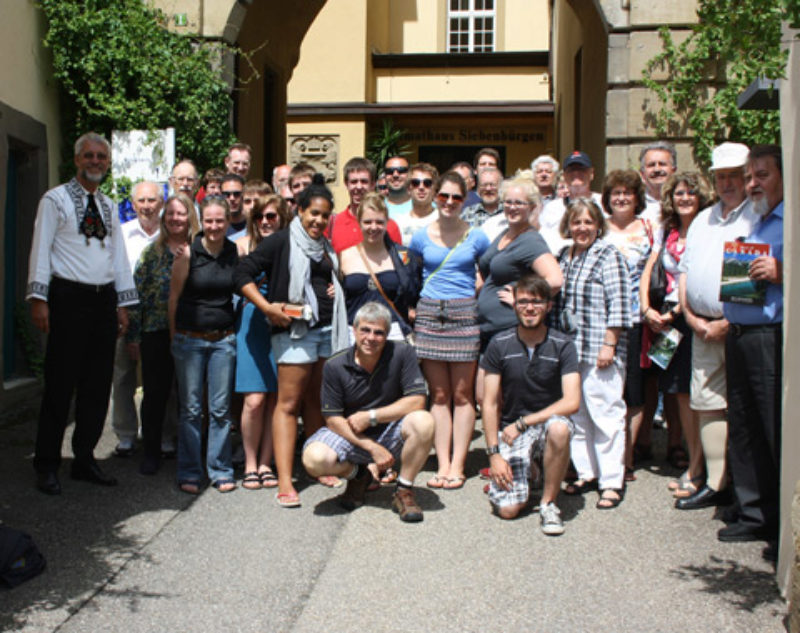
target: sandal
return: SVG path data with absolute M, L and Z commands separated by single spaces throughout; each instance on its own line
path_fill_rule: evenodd
M 388 485 L 393 483 L 397 480 L 398 476 L 398 472 L 389 467 L 383 474 L 380 478 L 380 484 L 384 485 Z
M 448 480 L 447 477 L 436 474 L 426 484 L 428 488 L 437 489 L 443 489 Z
M 701 488 L 705 482 L 705 476 L 701 475 L 681 482 L 680 486 L 677 489 L 673 490 L 673 497 L 677 499 L 681 499 L 689 497 L 696 493 Z
M 234 480 L 230 479 L 220 479 L 212 482 L 212 486 L 220 493 L 227 493 L 231 492 L 236 489 L 236 484 Z
M 242 488 L 249 490 L 257 490 L 262 488 L 261 480 L 259 474 L 255 471 L 252 471 L 244 473 L 242 481 Z
M 317 478 L 317 481 L 322 485 L 331 488 L 340 488 L 344 485 L 344 481 L 338 477 L 331 475 L 324 475 Z
M 275 498 L 278 505 L 285 508 L 289 508 L 300 507 L 301 504 L 299 496 L 296 491 L 293 491 L 289 493 L 276 493 Z
M 673 492 L 677 490 L 690 481 L 690 477 L 687 469 L 680 477 L 673 479 L 668 483 L 667 487 L 669 491 Z
M 596 508 L 602 510 L 607 510 L 615 508 L 620 505 L 623 499 L 623 489 L 618 489 L 608 488 L 601 491 L 601 495 L 596 504 Z M 616 496 L 613 497 L 605 496 L 607 492 L 613 492 Z
M 578 479 L 574 482 L 567 485 L 564 490 L 564 493 L 568 495 L 581 495 L 597 489 L 598 485 L 597 479 L 587 480 Z
M 261 486 L 261 487 L 266 488 L 275 488 L 278 484 L 278 480 L 276 474 L 270 469 L 266 469 L 268 470 L 263 471 L 258 474 Z
M 457 476 L 459 477 L 446 478 L 446 482 L 443 486 L 444 489 L 449 490 L 455 490 L 463 488 L 466 480 L 466 476 Z
M 625 469 L 624 480 L 626 482 L 632 482 L 637 480 L 637 477 L 635 473 L 633 468 L 630 468 L 626 467 Z

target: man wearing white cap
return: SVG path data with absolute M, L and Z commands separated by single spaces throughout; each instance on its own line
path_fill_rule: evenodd
M 706 461 L 706 485 L 696 484 L 698 490 L 690 496 L 676 501 L 676 508 L 687 510 L 728 504 L 733 499 L 726 488 L 727 398 L 725 340 L 729 325 L 723 314 L 723 308 L 720 298 L 720 287 L 724 242 L 748 237 L 757 219 L 750 201 L 746 198 L 744 169 L 749 153 L 748 147 L 742 144 L 725 142 L 713 150 L 711 171 L 719 201 L 697 215 L 687 234 L 685 249 L 679 265 L 679 289 L 680 305 L 687 323 L 693 331 L 692 344 L 692 373 L 690 387 L 690 405 L 699 417 L 701 441 Z

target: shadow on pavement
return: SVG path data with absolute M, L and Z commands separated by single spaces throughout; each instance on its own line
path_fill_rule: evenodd
M 59 475 L 63 490 L 60 496 L 50 497 L 35 490 L 32 460 L 35 412 L 29 411 L 0 420 L 0 520 L 7 525 L 30 534 L 48 562 L 43 574 L 11 590 L 2 592 L 2 608 L 0 612 L 0 630 L 17 630 L 29 625 L 38 629 L 53 630 L 104 587 L 133 558 L 141 555 L 142 548 L 180 511 L 189 507 L 195 498 L 179 492 L 175 485 L 175 460 L 165 461 L 157 476 L 147 477 L 138 474 L 140 454 L 127 459 L 109 457 L 108 433 L 95 453 L 101 468 L 119 479 L 119 486 L 109 488 L 71 480 L 69 475 L 72 458 L 63 459 Z M 148 592 L 125 590 L 133 611 L 141 601 L 166 597 Z M 69 447 L 70 429 L 64 444 Z
M 672 575 L 680 579 L 692 581 L 697 580 L 705 584 L 701 591 L 713 594 L 727 594 L 726 599 L 731 605 L 748 612 L 752 612 L 762 605 L 775 604 L 775 613 L 782 613 L 785 606 L 776 586 L 774 572 L 755 570 L 735 560 L 727 560 L 711 555 L 707 564 L 701 565 L 684 565 L 670 571 Z

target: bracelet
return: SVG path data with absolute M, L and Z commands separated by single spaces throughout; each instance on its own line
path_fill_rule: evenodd
M 495 455 L 500 453 L 500 449 L 498 444 L 493 446 L 489 447 L 486 448 L 486 454 L 489 456 Z
M 516 421 L 515 424 L 515 428 L 516 428 L 518 432 L 523 433 L 527 430 L 527 426 L 524 421 L 524 416 L 520 416 Z
M 612 348 L 616 348 L 616 343 L 612 343 L 606 342 L 605 341 L 601 344 L 604 346 L 607 346 Z

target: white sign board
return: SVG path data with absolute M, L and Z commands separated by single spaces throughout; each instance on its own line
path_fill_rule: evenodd
M 112 174 L 115 179 L 128 178 L 134 183 L 141 180 L 147 180 L 162 183 L 166 183 L 175 160 L 175 128 L 167 128 L 163 130 L 146 130 L 112 131 Z

